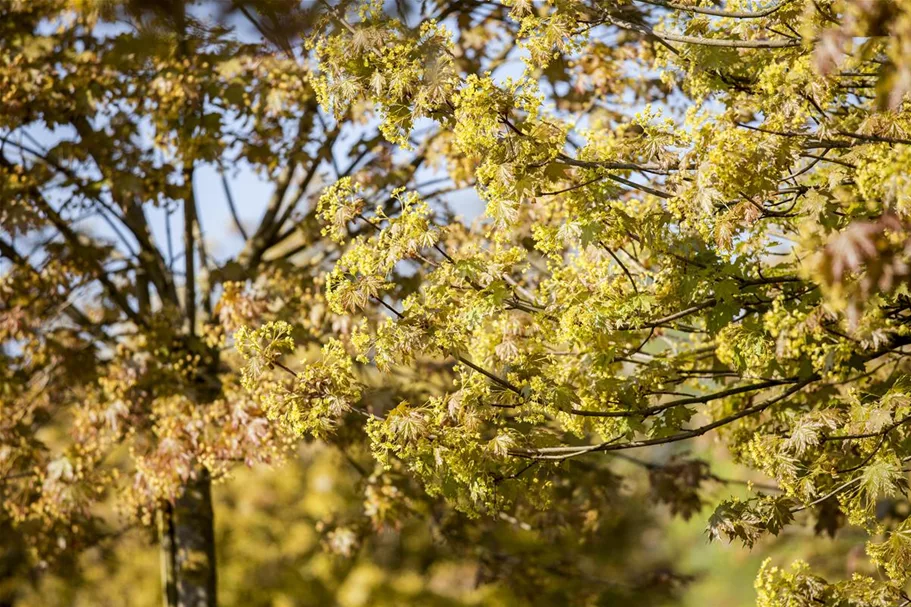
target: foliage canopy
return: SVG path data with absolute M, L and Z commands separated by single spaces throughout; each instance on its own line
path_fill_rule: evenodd
M 764 568 L 757 583 L 761 604 L 895 604 L 908 599 L 902 590 L 911 572 L 905 522 L 883 518 L 877 504 L 907 492 L 909 385 L 907 377 L 909 231 L 907 74 L 908 6 L 901 2 L 813 2 L 743 3 L 515 2 L 490 10 L 504 21 L 470 30 L 471 19 L 462 20 L 456 36 L 433 19 L 411 28 L 371 3 L 333 8 L 330 30 L 309 42 L 320 68 L 315 87 L 319 100 L 339 116 L 366 101 L 376 112 L 388 140 L 417 149 L 447 169 L 453 182 L 473 187 L 486 206 L 484 218 L 469 225 L 441 216 L 416 193 L 403 189 L 384 201 L 355 176 L 327 188 L 318 206 L 327 234 L 348 245 L 326 280 L 329 307 L 355 320 L 347 350 L 361 363 L 386 373 L 428 358 L 453 361 L 458 378 L 451 389 L 368 416 L 368 432 L 379 461 L 402 460 L 435 493 L 472 515 L 489 515 L 527 500 L 560 509 L 562 483 L 574 475 L 572 462 L 716 435 L 736 460 L 773 478 L 777 489 L 722 502 L 709 522 L 709 535 L 752 543 L 812 515 L 818 529 L 833 533 L 846 522 L 869 530 L 868 555 L 886 572 L 886 580 L 860 576 L 832 585 L 797 568 L 791 575 Z M 320 404 L 334 399 L 350 411 L 370 393 L 353 391 L 341 366 L 319 383 L 327 389 L 315 398 L 291 386 L 273 410 L 279 416 L 300 407 L 324 414 L 295 424 L 300 433 L 320 432 L 338 416 Z M 691 514 L 708 471 L 695 460 L 667 465 L 672 474 L 689 465 L 687 481 L 655 485 L 657 497 L 682 514 Z M 492 57 L 476 63 L 455 42 L 477 37 L 477 49 L 522 47 L 524 68 L 507 78 Z M 332 346 L 323 360 L 334 361 L 342 349 Z M 371 229 L 348 239 L 353 224 Z M 430 141 L 417 126 L 432 121 Z M 418 275 L 397 280 L 405 266 Z M 665 466 L 641 459 L 652 471 Z
M 11 519 L 43 528 L 33 539 L 91 517 L 91 504 L 110 492 L 144 524 L 166 504 L 181 504 L 188 482 L 226 474 L 234 461 L 270 462 L 303 436 L 373 453 L 376 479 L 390 473 L 409 489 L 378 492 L 367 512 L 377 526 L 394 523 L 414 500 L 458 510 L 465 526 L 498 518 L 595 534 L 618 498 L 617 459 L 647 471 L 653 500 L 686 518 L 701 510 L 714 475 L 705 459 L 674 448 L 718 443 L 737 461 L 774 481 L 716 505 L 708 535 L 752 544 L 793 524 L 832 534 L 849 524 L 866 530 L 866 554 L 884 573 L 828 582 L 800 563 L 787 570 L 764 566 L 756 582 L 760 605 L 906 605 L 911 559 L 907 520 L 884 506 L 906 498 L 911 444 L 911 380 L 908 376 L 911 258 L 911 113 L 911 4 L 902 0 L 802 0 L 705 2 L 652 0 L 454 1 L 391 9 L 380 2 L 234 2 L 223 21 L 207 22 L 184 3 L 38 1 L 5 8 L 0 80 L 4 97 L 0 253 L 13 263 L 2 284 L 4 448 L 4 502 Z M 205 166 L 228 168 L 242 163 L 277 181 L 261 221 L 235 257 L 218 260 L 206 253 L 193 174 Z M 153 238 L 148 217 L 182 211 L 183 272 Z M 74 430 L 60 455 L 39 431 L 43 413 L 67 410 Z M 111 238 L 95 237 L 76 226 L 85 212 L 111 223 Z M 51 147 L 21 137 L 35 123 L 58 132 Z M 242 16 L 268 44 L 247 42 L 229 22 Z M 459 217 L 458 210 L 475 195 L 484 205 L 483 217 Z M 127 15 L 134 31 L 98 35 Z M 14 242 L 24 237 L 47 239 L 27 255 Z

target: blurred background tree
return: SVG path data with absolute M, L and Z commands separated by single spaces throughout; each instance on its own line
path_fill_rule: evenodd
M 279 468 L 242 470 L 226 483 L 214 485 L 219 603 L 226 605 L 442 605 L 552 605 L 594 600 L 603 605 L 622 604 L 634 599 L 651 606 L 675 595 L 668 583 L 669 562 L 656 537 L 649 541 L 641 535 L 652 524 L 631 499 L 619 502 L 600 530 L 578 546 L 582 533 L 567 527 L 553 529 L 545 536 L 521 522 L 495 521 L 468 523 L 441 504 L 425 504 L 429 510 L 399 518 L 397 526 L 366 530 L 364 480 L 335 449 L 314 444 L 303 448 L 298 457 Z M 72 571 L 52 571 L 37 578 L 34 585 L 18 580 L 18 605 L 159 605 L 158 557 L 150 533 L 137 529 L 114 541 L 88 550 Z

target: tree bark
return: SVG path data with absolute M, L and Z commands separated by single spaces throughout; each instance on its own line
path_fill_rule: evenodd
M 160 509 L 158 522 L 160 543 L 163 604 L 167 607 L 216 607 L 216 572 L 214 526 L 214 519 L 211 496 L 211 484 L 208 471 L 202 469 L 194 480 L 189 481 L 173 504 L 167 503 Z

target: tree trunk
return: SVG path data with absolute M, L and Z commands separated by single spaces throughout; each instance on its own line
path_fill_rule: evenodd
M 214 523 L 209 472 L 203 469 L 198 474 L 198 478 L 189 482 L 183 489 L 174 504 L 166 503 L 159 511 L 158 521 L 160 544 L 162 588 L 164 607 L 216 607 L 216 576 Z

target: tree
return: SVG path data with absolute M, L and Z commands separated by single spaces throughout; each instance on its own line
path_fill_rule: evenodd
M 647 516 L 596 468 L 576 471 L 579 483 L 554 487 L 563 503 L 558 513 L 536 510 L 537 496 L 495 519 L 477 520 L 455 513 L 438 497 L 419 491 L 398 461 L 376 470 L 368 454 L 362 420 L 395 408 L 405 397 L 420 403 L 453 383 L 453 367 L 430 360 L 395 377 L 350 363 L 341 344 L 351 344 L 350 318 L 328 310 L 323 279 L 343 251 L 322 233 L 316 200 L 327 186 L 339 191 L 356 183 L 395 211 L 401 186 L 432 199 L 452 188 L 424 178 L 423 165 L 441 156 L 431 149 L 402 152 L 380 137 L 366 105 L 330 114 L 318 109 L 321 83 L 295 39 L 319 40 L 336 19 L 334 8 L 308 3 L 248 2 L 228 7 L 202 2 L 78 2 L 40 0 L 0 5 L 0 87 L 4 111 L 0 119 L 0 411 L 0 488 L 4 541 L 4 604 L 27 592 L 16 584 L 43 571 L 71 572 L 62 566 L 87 567 L 80 551 L 110 555 L 119 540 L 135 541 L 138 529 L 154 528 L 161 547 L 162 593 L 167 605 L 214 605 L 216 584 L 216 538 L 229 535 L 214 526 L 212 486 L 240 465 L 279 463 L 293 453 L 303 423 L 345 458 L 359 480 L 343 521 L 322 521 L 325 542 L 343 552 L 364 543 L 369 558 L 424 575 L 431 565 L 461 559 L 476 564 L 492 593 L 540 604 L 580 599 L 605 602 L 635 594 L 643 604 L 673 590 L 681 579 L 659 554 L 637 554 L 634 540 Z M 305 360 L 321 345 L 328 355 L 304 372 L 312 395 L 331 385 L 334 394 L 307 411 L 272 399 L 256 400 L 240 386 L 240 358 L 232 351 L 231 335 L 241 324 L 270 323 L 240 341 L 244 353 L 296 343 Z M 375 529 L 425 528 L 428 517 L 446 533 L 448 551 L 420 545 L 401 562 L 382 558 L 383 542 L 370 536 Z M 275 186 L 267 200 L 240 200 L 232 189 L 240 172 L 257 174 Z M 249 367 L 260 396 L 281 385 L 270 369 Z M 395 278 L 403 294 L 420 278 L 405 267 Z M 359 237 L 375 228 L 355 225 L 336 228 L 334 236 Z M 74 569 L 70 585 L 55 600 L 82 597 Z M 600 577 L 620 562 L 634 581 Z M 456 3 L 435 8 L 441 17 L 477 7 Z M 316 559 L 314 547 L 299 558 L 306 563 Z M 560 553 L 546 553 L 544 545 L 561 545 Z M 375 325 L 383 312 L 362 316 Z M 220 217 L 229 218 L 233 227 L 221 230 Z M 235 238 L 239 247 L 219 247 Z
M 405 19 L 387 14 L 379 2 L 324 3 L 326 20 L 306 41 L 319 66 L 313 86 L 322 105 L 339 116 L 368 104 L 390 143 L 428 155 L 455 186 L 472 188 L 487 207 L 483 220 L 459 222 L 407 187 L 388 198 L 368 181 L 341 179 L 323 192 L 318 209 L 328 235 L 345 247 L 325 282 L 330 310 L 349 316 L 356 330 L 325 346 L 321 360 L 295 368 L 282 361 L 293 344 L 294 321 L 250 327 L 237 334 L 237 347 L 248 363 L 243 384 L 293 434 L 327 436 L 345 411 L 361 411 L 376 457 L 388 465 L 404 462 L 428 490 L 475 517 L 531 506 L 558 512 L 567 506 L 566 487 L 584 490 L 618 458 L 634 461 L 651 473 L 655 498 L 686 514 L 697 508 L 711 470 L 700 458 L 660 460 L 648 452 L 710 435 L 722 442 L 734 459 L 775 480 L 748 498 L 721 501 L 709 523 L 709 536 L 752 543 L 789 525 L 810 524 L 831 535 L 848 523 L 867 529 L 867 553 L 884 574 L 828 583 L 798 563 L 790 572 L 766 565 L 755 583 L 761 605 L 812 604 L 911 605 L 903 589 L 911 573 L 907 518 L 895 517 L 888 500 L 905 500 L 911 447 L 908 370 L 909 268 L 909 45 L 911 5 L 901 1 L 782 0 L 778 2 L 555 1 L 515 1 L 504 4 L 461 2 Z M 445 393 L 404 400 L 389 411 L 369 406 L 372 389 L 352 369 L 375 369 L 380 376 L 430 364 L 452 365 L 457 379 Z M 519 54 L 525 68 L 503 67 Z
M 0 253 L 8 264 L 2 285 L 4 508 L 42 555 L 72 550 L 97 538 L 92 505 L 116 494 L 120 508 L 145 525 L 157 514 L 169 604 L 214 604 L 215 574 L 210 481 L 239 461 L 249 463 L 279 459 L 287 441 L 238 387 L 223 356 L 226 325 L 255 311 L 234 285 L 245 279 L 291 311 L 307 305 L 315 332 L 332 319 L 309 308 L 313 268 L 291 269 L 286 259 L 322 249 L 300 209 L 325 167 L 346 157 L 333 151 L 341 129 L 322 124 L 302 66 L 292 59 L 261 54 L 261 45 L 241 43 L 227 28 L 195 19 L 182 2 L 150 7 L 85 6 L 74 12 L 66 2 L 4 3 L 2 45 L 4 98 Z M 200 169 L 219 166 L 231 211 L 246 244 L 234 258 L 217 260 L 209 254 L 200 216 L 211 195 L 193 188 Z M 230 192 L 231 172 L 243 166 L 275 181 L 274 195 L 265 204 L 245 205 L 246 211 L 262 208 L 262 219 L 247 235 Z M 358 143 L 350 147 L 359 164 L 375 163 L 380 151 Z M 69 432 L 46 432 L 54 416 L 65 416 Z
M 670 574 L 668 554 L 643 549 L 639 535 L 656 522 L 632 500 L 617 500 L 597 528 L 582 532 L 569 521 L 540 526 L 534 517 L 526 521 L 483 520 L 467 521 L 439 500 L 429 500 L 402 474 L 376 474 L 366 480 L 346 462 L 338 448 L 313 442 L 298 457 L 270 470 L 263 466 L 237 471 L 230 480 L 214 485 L 219 605 L 281 605 L 354 607 L 358 605 L 501 606 L 572 604 L 591 598 L 603 605 L 624 605 L 634 598 L 645 605 L 660 605 L 673 596 L 662 579 Z M 41 576 L 32 587 L 20 582 L 20 607 L 158 606 L 156 557 L 143 530 L 137 529 L 84 554 L 76 569 Z M 369 461 L 369 454 L 354 453 L 360 463 Z M 376 506 L 365 516 L 365 504 Z

